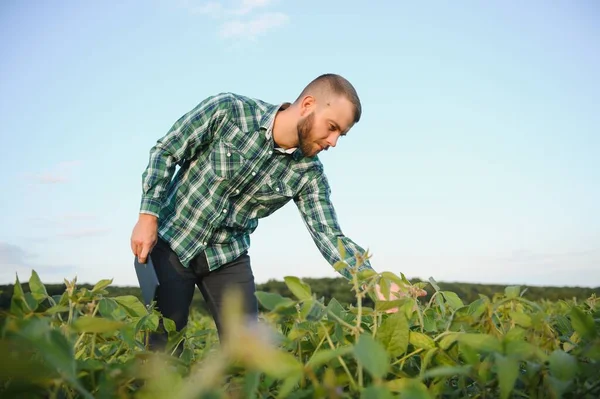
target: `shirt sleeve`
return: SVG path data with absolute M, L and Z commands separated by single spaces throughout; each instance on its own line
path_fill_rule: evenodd
M 166 135 L 159 139 L 150 150 L 148 165 L 142 175 L 142 196 L 140 208 L 140 213 L 151 214 L 158 217 L 160 212 L 168 185 L 172 178 L 176 165 L 181 164 L 186 160 L 193 159 L 201 148 L 212 140 L 219 123 L 226 111 L 229 100 L 227 94 L 219 94 L 208 97 L 191 110 L 179 118 L 169 130 Z
M 352 268 L 357 264 L 357 255 L 364 255 L 366 251 L 352 240 L 344 235 L 339 225 L 334 207 L 330 197 L 331 191 L 325 173 L 321 173 L 316 177 L 311 179 L 294 199 L 305 224 L 309 231 L 313 240 L 323 256 L 332 266 L 338 261 L 343 260 Z M 338 238 L 342 241 L 346 254 L 346 258 L 342 260 L 338 247 Z M 359 271 L 372 268 L 369 261 L 365 260 L 359 267 Z M 344 277 L 351 280 L 351 275 L 347 267 L 338 272 Z

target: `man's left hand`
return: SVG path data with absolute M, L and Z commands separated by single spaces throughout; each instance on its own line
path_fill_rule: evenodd
M 395 300 L 400 299 L 403 297 L 415 297 L 413 298 L 421 297 L 427 295 L 426 291 L 418 287 L 414 286 L 406 286 L 401 290 L 399 286 L 395 282 L 390 282 L 390 295 L 389 300 Z M 388 299 L 384 297 L 379 284 L 377 284 L 376 289 L 376 294 L 378 299 L 383 301 L 387 301 Z M 394 313 L 398 311 L 397 307 L 385 311 L 388 313 Z

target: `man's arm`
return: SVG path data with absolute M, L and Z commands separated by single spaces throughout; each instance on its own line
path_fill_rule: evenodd
M 332 265 L 336 262 L 342 260 L 354 267 L 357 261 L 356 254 L 363 255 L 365 250 L 343 234 L 339 225 L 334 207 L 330 197 L 331 191 L 325 174 L 321 173 L 317 177 L 310 180 L 294 200 L 313 239 L 319 250 L 326 260 Z M 346 252 L 346 259 L 340 259 L 340 254 L 338 250 L 338 238 L 341 240 Z M 341 275 L 348 279 L 352 278 L 347 267 L 339 272 Z M 360 270 L 369 269 L 373 269 L 367 259 L 360 267 Z
M 159 139 L 150 151 L 148 166 L 142 174 L 142 199 L 140 209 L 140 213 L 150 214 L 158 217 L 159 212 L 162 205 L 167 187 L 171 180 L 176 165 L 187 159 L 193 159 L 200 148 L 210 142 L 214 136 L 215 129 L 225 112 L 225 108 L 228 103 L 227 95 L 217 95 L 206 98 L 193 109 L 178 119 L 165 136 Z
M 229 101 L 226 93 L 209 97 L 201 102 L 193 109 L 179 118 L 164 137 L 160 138 L 150 151 L 149 162 L 142 176 L 142 196 L 138 221 L 134 227 L 131 237 L 131 250 L 141 263 L 145 263 L 147 256 L 157 241 L 158 219 L 168 185 L 172 178 L 176 165 L 187 159 L 192 159 L 196 156 L 199 149 L 210 142 L 214 137 L 223 115 L 227 112 Z

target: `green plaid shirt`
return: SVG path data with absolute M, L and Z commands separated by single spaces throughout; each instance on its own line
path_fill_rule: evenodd
M 330 188 L 321 163 L 317 157 L 304 157 L 299 149 L 289 154 L 276 150 L 272 135 L 274 117 L 280 106 L 230 93 L 222 93 L 207 98 L 175 122 L 171 129 L 150 150 L 149 164 L 143 175 L 143 190 L 140 212 L 158 216 L 158 235 L 168 242 L 184 266 L 188 267 L 191 260 L 204 250 L 211 271 L 233 260 L 250 247 L 250 236 L 258 224 L 258 219 L 267 217 L 290 201 L 294 201 L 319 251 L 331 265 L 340 260 L 337 244 L 340 237 L 346 251 L 346 262 L 352 266 L 356 264 L 355 253 L 364 254 L 364 249 L 342 234 L 330 196 Z M 348 271 L 344 269 L 339 273 L 350 279 Z M 372 268 L 367 260 L 361 269 Z M 174 177 L 176 166 L 180 167 Z

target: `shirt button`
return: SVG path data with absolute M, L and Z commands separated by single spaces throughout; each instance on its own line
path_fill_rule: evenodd
M 223 209 L 223 213 L 227 213 L 227 210 L 225 209 Z
M 203 246 L 207 246 L 207 242 L 203 242 L 203 244 L 202 242 Z
M 240 192 L 239 188 L 238 190 L 237 188 L 235 191 L 236 194 L 239 194 Z
M 255 176 L 256 174 L 256 172 L 252 172 L 252 175 Z
M 279 192 L 281 190 L 278 188 L 276 188 L 276 191 Z
M 230 157 L 231 155 L 232 154 L 228 152 L 227 155 L 227 157 Z

